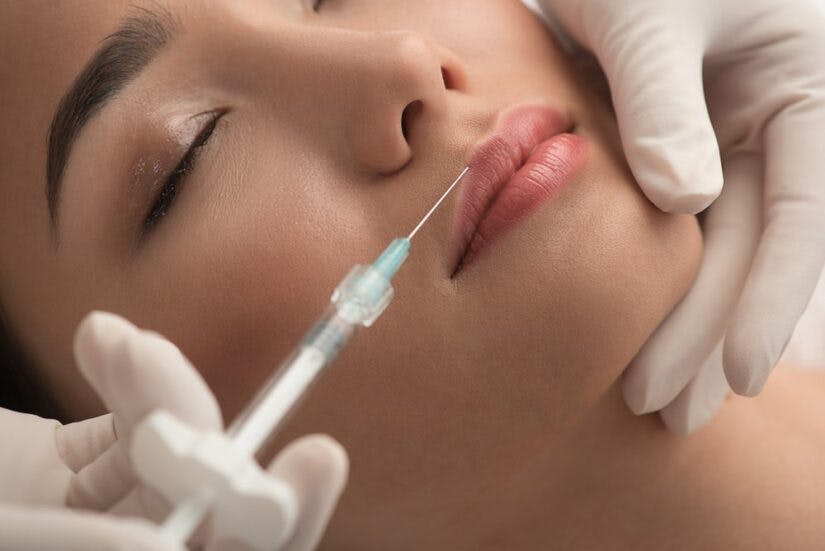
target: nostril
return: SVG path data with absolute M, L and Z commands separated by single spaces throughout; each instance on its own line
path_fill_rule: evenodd
M 403 136 L 404 136 L 405 140 L 409 141 L 409 137 L 410 127 L 412 119 L 420 113 L 423 108 L 423 101 L 417 100 L 407 105 L 402 114 L 401 124 Z
M 466 91 L 468 84 L 468 76 L 460 61 L 453 57 L 445 60 L 441 63 L 441 73 L 444 86 L 446 90 L 459 91 Z
M 442 66 L 441 69 L 442 77 L 444 85 L 447 90 L 451 90 L 456 88 L 456 83 L 447 67 Z

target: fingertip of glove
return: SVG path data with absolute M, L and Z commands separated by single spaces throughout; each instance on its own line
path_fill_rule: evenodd
M 151 359 L 154 365 L 165 365 L 169 366 L 181 364 L 191 367 L 190 363 L 178 346 L 159 333 L 151 330 L 142 329 L 137 331 L 138 337 L 130 342 L 130 347 L 129 352 L 133 363 L 147 362 Z
M 634 149 L 631 159 L 635 158 L 634 171 L 639 184 L 645 194 L 660 210 L 670 213 L 696 214 L 704 210 L 716 200 L 722 191 L 723 177 L 721 162 L 715 140 L 712 140 L 711 151 L 701 154 L 687 155 L 683 144 L 673 143 L 638 145 Z
M 347 478 L 349 470 L 349 460 L 348 455 L 345 449 L 338 441 L 331 437 L 326 435 L 319 435 L 319 442 L 323 441 L 323 445 L 327 450 L 329 464 L 333 466 L 337 472 L 341 473 L 343 480 Z
M 332 484 L 335 490 L 339 490 L 343 488 L 349 472 L 349 460 L 345 448 L 332 437 L 321 434 L 316 434 L 297 439 L 286 447 L 270 466 L 270 471 L 285 474 L 290 478 L 295 475 L 295 471 L 302 473 L 308 473 L 312 479 L 322 478 L 327 485 Z
M 723 356 L 723 365 L 725 376 L 732 391 L 739 395 L 747 397 L 755 397 L 762 392 L 775 361 L 769 358 L 764 348 L 756 345 L 743 334 L 741 338 L 736 332 L 730 332 L 726 335 Z
M 672 412 L 668 407 L 659 411 L 659 416 L 666 428 L 672 433 L 681 436 L 688 436 L 694 429 L 691 425 L 690 420 L 686 418 L 681 412 L 677 413 Z
M 671 197 L 661 210 L 671 213 L 680 213 L 696 215 L 706 209 L 718 198 L 720 191 L 715 189 L 710 191 L 694 193 L 688 192 L 675 196 Z
M 105 359 L 110 351 L 116 346 L 120 345 L 129 335 L 137 331 L 135 327 L 122 317 L 104 311 L 93 311 L 82 320 L 76 329 L 73 342 L 73 348 L 78 367 L 83 373 L 88 374 L 93 370 L 102 368 L 105 364 Z
M 334 472 L 346 477 L 349 470 L 349 460 L 348 455 L 344 447 L 336 440 L 329 435 L 321 434 L 306 436 L 301 441 L 305 447 L 304 453 L 309 456 L 307 459 L 315 463 L 315 466 L 320 468 L 327 472 Z
M 203 377 L 183 353 L 178 346 L 160 334 L 150 330 L 138 330 L 133 338 L 128 339 L 123 345 L 122 366 L 127 378 L 134 383 L 133 395 L 142 396 L 145 403 L 151 403 L 155 407 L 169 410 L 180 419 L 193 426 L 205 430 L 219 430 L 224 426 L 218 402 Z
M 720 411 L 729 395 L 728 386 L 721 378 L 721 374 L 711 379 L 705 378 L 698 388 L 695 382 L 672 403 L 660 411 L 660 417 L 668 429 L 673 433 L 683 436 L 692 434 L 708 425 Z
M 761 393 L 768 379 L 753 372 L 749 369 L 744 369 L 735 364 L 732 365 L 727 363 L 725 365 L 725 375 L 733 392 L 740 396 L 749 397 L 755 397 Z
M 644 415 L 657 410 L 651 389 L 652 385 L 649 379 L 642 376 L 638 376 L 638 371 L 633 364 L 625 374 L 622 383 L 622 392 L 624 400 L 629 409 L 636 415 Z
M 634 396 L 626 391 L 623 386 L 623 396 L 625 403 L 630 410 L 634 415 L 642 415 L 642 409 L 639 400 Z
M 697 214 L 711 205 L 718 197 L 721 192 L 721 184 L 714 183 L 707 186 L 698 186 L 689 180 L 661 178 L 661 176 L 648 174 L 639 178 L 640 184 L 649 200 L 661 210 L 668 213 Z
M 713 417 L 715 410 L 688 411 L 680 407 L 666 407 L 659 412 L 660 418 L 670 432 L 680 436 L 688 436 L 707 425 Z

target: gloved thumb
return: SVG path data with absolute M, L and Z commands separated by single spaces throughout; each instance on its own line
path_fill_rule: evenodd
M 15 505 L 0 503 L 0 532 L 4 549 L 26 550 L 59 549 L 66 551 L 98 550 L 169 551 L 186 551 L 182 548 L 168 541 L 150 523 L 136 519 L 119 518 L 82 511 L 74 511 L 63 508 L 27 508 Z
M 609 81 L 626 156 L 634 175 L 643 191 L 654 204 L 666 212 L 697 213 L 709 206 L 721 192 L 723 181 L 719 148 L 705 100 L 703 81 L 703 46 L 700 33 L 692 32 L 688 13 L 683 19 L 666 12 L 668 8 L 657 4 L 592 0 L 572 2 L 568 0 L 540 0 L 572 36 L 597 57 Z M 676 21 L 684 24 L 686 28 L 676 28 Z

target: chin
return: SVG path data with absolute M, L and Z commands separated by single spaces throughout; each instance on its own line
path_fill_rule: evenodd
M 695 216 L 666 214 L 652 208 L 648 219 L 651 224 L 645 231 L 636 234 L 636 244 L 625 249 L 621 267 L 615 267 L 604 281 L 605 299 L 613 307 L 608 311 L 613 331 L 605 330 L 605 334 L 610 336 L 602 341 L 605 351 L 610 357 L 610 365 L 614 367 L 612 374 L 617 377 L 626 368 L 658 326 L 664 321 L 690 289 L 699 269 L 702 251 L 702 235 Z
M 567 358 L 567 365 L 576 365 L 579 372 L 577 382 L 590 393 L 602 392 L 616 381 L 650 336 L 690 289 L 699 269 L 702 253 L 702 235 L 695 216 L 663 213 L 648 201 L 634 183 L 621 181 L 621 190 L 602 183 L 579 193 L 576 212 L 556 213 L 555 222 L 569 216 L 564 222 L 567 246 L 559 247 L 559 242 L 549 243 L 553 259 L 544 270 L 547 280 L 537 282 L 537 288 L 551 289 L 560 300 L 552 307 L 566 309 L 563 319 L 547 311 L 560 322 L 553 326 L 553 333 L 562 345 L 555 358 Z

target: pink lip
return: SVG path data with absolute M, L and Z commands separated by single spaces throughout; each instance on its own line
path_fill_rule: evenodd
M 451 245 L 451 256 L 454 275 L 475 260 L 481 251 L 538 206 L 551 199 L 571 180 L 583 165 L 586 158 L 587 140 L 581 136 L 570 133 L 571 123 L 567 117 L 546 106 L 532 105 L 518 107 L 501 114 L 494 135 L 480 143 L 470 163 L 470 169 L 462 185 L 463 191 L 459 200 Z

